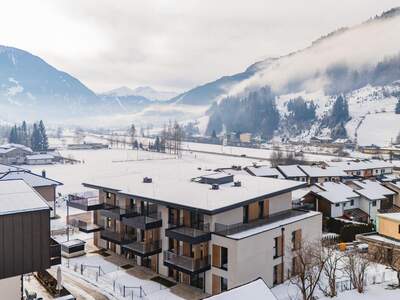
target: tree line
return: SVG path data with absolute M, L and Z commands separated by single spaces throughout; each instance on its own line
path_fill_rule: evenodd
M 49 147 L 48 143 L 48 139 L 44 123 L 41 119 L 38 123 L 34 122 L 30 127 L 25 120 L 18 126 L 15 124 L 10 130 L 8 138 L 8 143 L 19 144 L 29 147 L 34 151 L 47 151 Z

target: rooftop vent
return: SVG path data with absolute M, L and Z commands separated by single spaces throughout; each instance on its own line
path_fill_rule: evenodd
M 143 183 L 152 183 L 152 178 L 148 177 L 144 177 L 143 179 Z
M 233 182 L 233 175 L 224 173 L 222 172 L 218 172 L 210 174 L 201 176 L 201 183 L 210 184 L 219 184 L 217 185 Z
M 242 185 L 241 181 L 235 181 L 234 183 L 234 187 L 241 187 Z
M 217 184 L 212 184 L 211 189 L 214 190 L 219 190 L 219 185 Z

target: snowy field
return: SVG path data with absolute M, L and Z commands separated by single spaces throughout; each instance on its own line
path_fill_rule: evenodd
M 388 113 L 381 113 L 375 114 L 367 115 L 361 124 L 358 130 L 358 145 L 371 145 L 373 144 L 381 146 L 388 145 L 395 141 L 398 134 L 400 134 L 400 114 Z

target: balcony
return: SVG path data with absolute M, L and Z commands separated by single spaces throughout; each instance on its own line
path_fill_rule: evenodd
M 67 205 L 81 210 L 88 211 L 92 211 L 102 209 L 104 208 L 105 204 L 100 202 L 98 196 L 83 196 L 72 194 L 71 193 L 68 197 Z
M 100 210 L 100 214 L 105 217 L 113 219 L 120 220 L 121 221 L 124 217 L 127 218 L 131 217 L 136 216 L 138 215 L 138 211 L 134 209 L 125 209 L 118 207 L 109 207 L 111 208 L 107 208 Z
M 251 229 L 256 228 L 263 225 L 271 224 L 286 220 L 290 218 L 300 216 L 304 214 L 308 213 L 308 211 L 296 209 L 292 209 L 278 213 L 269 215 L 270 216 L 264 218 L 251 221 L 247 223 L 240 223 L 227 225 L 218 223 L 215 224 L 215 229 L 214 233 L 225 236 L 231 235 Z
M 157 228 L 161 227 L 162 225 L 161 213 L 152 213 L 147 216 L 143 215 L 140 215 L 128 218 L 126 217 L 123 218 L 122 221 L 123 224 L 131 227 L 140 229 L 145 230 Z
M 116 232 L 108 230 L 103 230 L 101 231 L 100 232 L 100 238 L 107 241 L 115 243 L 121 245 L 125 245 L 131 243 L 135 240 L 136 237 L 123 233 Z
M 93 223 L 89 223 L 84 221 L 79 220 L 77 226 L 79 230 L 80 231 L 86 233 L 92 233 L 97 232 L 103 230 L 103 227 L 99 225 Z
M 49 244 L 49 249 L 50 265 L 52 266 L 61 264 L 61 245 L 55 240 L 51 238 L 50 237 Z
M 167 237 L 192 244 L 196 244 L 209 241 L 211 240 L 211 234 L 209 224 L 202 224 L 197 228 L 193 228 L 185 226 L 175 226 L 171 224 L 172 228 L 166 229 L 165 233 Z
M 162 252 L 162 243 L 161 239 L 156 241 L 148 242 L 144 242 L 136 241 L 122 246 L 124 249 L 132 251 L 136 255 L 140 255 L 138 256 L 145 257 L 150 256 Z
M 179 255 L 171 251 L 164 251 L 164 258 L 163 256 L 165 266 L 170 267 L 182 272 L 190 274 L 196 274 L 204 272 L 210 270 L 211 266 L 210 261 L 210 255 L 199 259 L 195 259 L 191 257 Z

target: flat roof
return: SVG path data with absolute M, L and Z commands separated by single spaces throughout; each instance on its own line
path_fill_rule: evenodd
M 283 178 L 282 174 L 275 168 L 273 168 L 269 166 L 248 166 L 250 167 L 246 167 L 246 168 L 252 175 L 262 177 L 266 177 L 277 176 L 277 178 Z
M 152 174 L 135 173 L 119 176 L 118 175 L 88 182 L 82 184 L 87 187 L 115 191 L 119 193 L 166 205 L 170 205 L 203 211 L 203 213 L 213 214 L 240 206 L 247 202 L 274 196 L 291 191 L 298 188 L 305 187 L 305 183 L 295 181 L 271 178 L 264 178 L 246 175 L 234 175 L 234 181 L 241 181 L 241 186 L 234 186 L 233 182 L 224 184 L 220 184 L 218 190 L 212 190 L 211 185 L 194 182 L 190 179 L 206 175 L 204 172 L 196 169 L 180 178 L 174 175 L 172 169 L 170 176 L 149 176 Z M 152 177 L 152 183 L 143 183 L 143 177 Z
M 29 171 L 24 170 L 22 171 L 11 171 L 1 176 L 0 177 L 0 181 L 16 179 L 22 179 L 28 184 L 33 187 L 54 186 L 62 185 L 62 183 L 49 178 L 38 175 Z
M 41 210 L 50 210 L 49 206 L 43 198 L 30 186 L 22 180 L 18 179 L 19 180 L 14 180 L 0 181 L 0 215 L 12 214 L 21 212 L 25 212 Z
M 216 295 L 204 299 L 213 300 L 225 300 L 237 299 L 260 300 L 274 300 L 278 299 L 275 296 L 266 284 L 260 277 L 258 279 L 243 285 L 234 288 Z
M 400 222 L 400 213 L 386 213 L 384 214 L 379 214 L 377 215 L 381 218 L 384 218 L 392 220 L 399 222 Z

